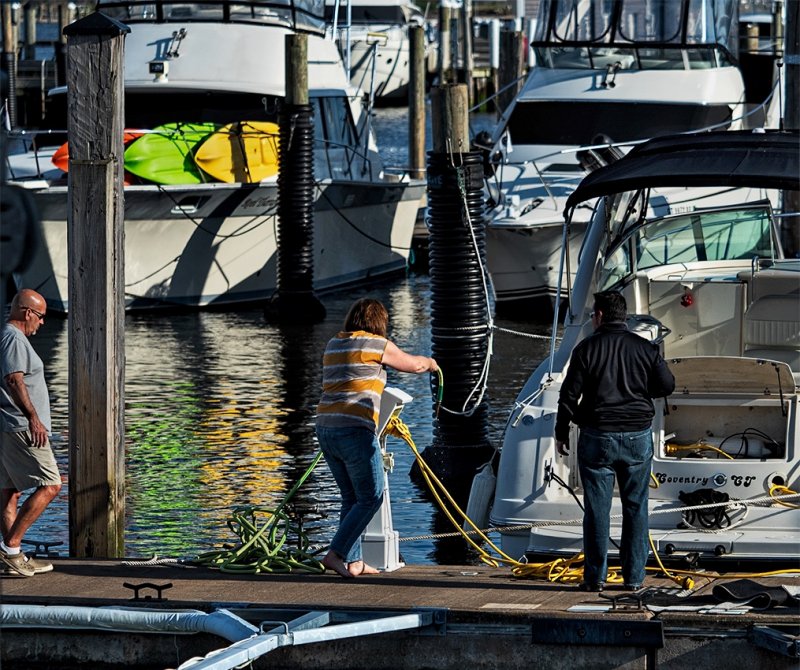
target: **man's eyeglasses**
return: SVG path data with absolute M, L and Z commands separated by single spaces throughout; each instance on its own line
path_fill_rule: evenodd
M 26 306 L 23 308 L 31 312 L 35 315 L 41 320 L 43 320 L 45 316 L 45 314 L 37 311 L 30 307 Z

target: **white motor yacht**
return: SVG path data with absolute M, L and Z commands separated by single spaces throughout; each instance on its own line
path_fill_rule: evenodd
M 308 33 L 308 84 L 314 124 L 313 157 L 314 200 L 313 227 L 314 291 L 322 292 L 400 272 L 407 267 L 415 222 L 426 184 L 385 173 L 360 93 L 349 84 L 336 43 L 325 36 L 324 0 L 238 3 L 225 0 L 198 3 L 100 0 L 96 9 L 130 27 L 124 46 L 125 127 L 148 135 L 171 124 L 178 127 L 175 137 L 182 140 L 181 124 L 272 124 L 277 129 L 280 105 L 285 95 L 285 36 L 296 30 Z M 252 181 L 242 178 L 221 182 L 196 165 L 194 148 L 187 156 L 189 178 L 160 182 L 157 177 L 125 179 L 125 292 L 127 309 L 222 307 L 268 300 L 276 290 L 278 174 Z M 49 160 L 66 136 L 52 132 L 66 128 L 67 90 L 62 88 L 50 92 L 47 110 L 48 131 L 11 135 L 8 180 L 32 194 L 40 216 L 43 241 L 28 268 L 16 277 L 18 285 L 34 288 L 46 298 L 50 312 L 68 311 L 67 213 L 68 209 L 68 175 Z
M 797 564 L 800 541 L 800 260 L 783 258 L 776 220 L 781 214 L 782 192 L 800 190 L 800 136 L 797 131 L 732 131 L 662 137 L 634 147 L 624 158 L 587 176 L 566 202 L 565 227 L 584 203 L 596 202 L 582 244 L 559 341 L 554 336 L 550 355 L 532 372 L 511 409 L 503 441 L 490 520 L 501 531 L 503 551 L 513 557 L 571 557 L 582 551 L 582 490 L 576 459 L 578 428 L 571 425 L 569 457 L 558 456 L 553 432 L 560 390 L 574 347 L 592 332 L 590 316 L 595 291 L 617 290 L 627 298 L 629 329 L 659 345 L 677 383 L 673 395 L 655 401 L 656 413 L 652 426 L 654 449 L 649 507 L 650 538 L 660 557 L 698 565 Z M 660 205 L 665 190 L 712 189 L 734 189 L 739 204 L 715 205 L 699 200 L 674 208 Z M 618 560 L 622 509 L 616 492 L 611 511 L 610 561 Z
M 738 129 L 741 125 L 745 85 L 736 64 L 738 0 L 541 0 L 532 48 L 536 60 L 519 94 L 503 114 L 490 137 L 483 139 L 492 166 L 486 182 L 488 203 L 487 260 L 498 308 L 527 308 L 532 301 L 551 305 L 558 285 L 561 244 L 561 216 L 566 198 L 588 171 L 612 161 L 630 149 L 630 145 L 659 135 L 708 129 Z M 573 237 L 584 229 L 592 209 L 586 204 L 572 219 Z M 580 239 L 578 235 L 567 271 L 574 271 Z

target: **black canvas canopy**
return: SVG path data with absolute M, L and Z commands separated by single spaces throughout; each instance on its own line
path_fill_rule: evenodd
M 800 190 L 800 131 L 724 131 L 659 137 L 636 146 L 624 157 L 589 174 L 568 198 L 566 208 L 568 212 L 581 202 L 602 196 L 638 189 L 675 186 L 682 187 L 716 187 L 720 186 L 766 188 L 785 190 Z

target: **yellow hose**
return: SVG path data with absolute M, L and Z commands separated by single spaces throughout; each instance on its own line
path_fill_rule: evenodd
M 387 426 L 386 433 L 401 438 L 408 444 L 415 456 L 423 476 L 440 508 L 453 525 L 476 551 L 481 561 L 493 567 L 498 567 L 502 564 L 510 565 L 513 576 L 524 578 L 538 578 L 560 583 L 577 583 L 582 581 L 584 556 L 580 553 L 568 559 L 559 559 L 543 563 L 529 563 L 516 560 L 507 555 L 488 538 L 461 509 L 421 456 L 414 443 L 408 428 L 398 417 L 393 417 Z M 618 567 L 610 567 L 606 581 L 610 583 L 623 583 Z M 465 531 L 448 508 L 443 496 L 454 510 L 473 530 L 470 534 Z M 469 535 L 473 533 L 498 555 L 491 555 Z
M 782 494 L 787 495 L 796 494 L 797 492 L 784 485 L 771 484 L 769 490 L 769 495 L 774 498 L 775 494 Z M 776 503 L 783 506 L 795 509 L 800 508 L 800 505 L 779 500 L 775 500 Z
M 385 429 L 386 434 L 401 438 L 409 445 L 420 467 L 421 472 L 439 507 L 465 540 L 476 550 L 481 561 L 493 567 L 499 567 L 502 563 L 510 566 L 514 577 L 543 579 L 553 583 L 580 583 L 583 579 L 584 553 L 579 553 L 567 559 L 561 558 L 542 563 L 529 563 L 516 560 L 507 555 L 488 538 L 461 509 L 421 456 L 414 443 L 408 428 L 398 416 L 393 416 Z M 717 579 L 731 579 L 774 576 L 785 574 L 796 574 L 796 568 L 756 573 L 730 573 L 720 574 L 716 572 L 673 569 L 669 570 L 663 565 L 651 536 L 648 536 L 649 543 L 658 567 L 647 567 L 646 571 L 662 574 L 682 588 L 688 590 L 694 589 L 695 583 L 693 577 L 706 579 L 708 584 Z M 609 565 L 606 583 L 622 584 L 621 567 Z M 453 509 L 473 530 L 468 534 L 447 507 L 444 498 Z M 498 555 L 493 556 L 471 538 L 473 533 Z M 796 493 L 784 486 L 774 485 L 770 487 L 770 495 L 774 495 L 773 490 L 782 493 Z M 702 445 L 706 448 L 731 456 L 711 445 Z M 792 507 L 799 507 L 788 503 L 780 503 Z

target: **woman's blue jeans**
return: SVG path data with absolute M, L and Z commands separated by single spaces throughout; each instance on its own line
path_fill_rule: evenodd
M 653 450 L 651 429 L 633 432 L 604 432 L 584 427 L 580 432 L 577 454 L 580 474 L 583 486 L 585 510 L 583 524 L 585 564 L 584 569 L 584 581 L 590 584 L 602 584 L 606 581 L 611 506 L 616 476 L 619 488 L 623 515 L 620 551 L 623 578 L 626 585 L 639 586 L 643 583 L 649 550 L 648 511 L 649 483 Z
M 361 536 L 372 518 L 381 506 L 384 486 L 383 460 L 378 439 L 373 430 L 361 427 L 337 428 L 317 426 L 316 431 L 321 449 L 330 470 L 340 490 L 342 500 L 339 527 L 329 547 L 347 563 L 362 560 Z

